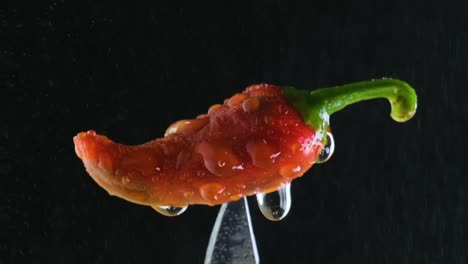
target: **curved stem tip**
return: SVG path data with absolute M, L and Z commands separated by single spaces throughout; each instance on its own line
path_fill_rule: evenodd
M 284 87 L 283 93 L 293 104 L 303 116 L 306 123 L 315 129 L 324 132 L 328 129 L 329 123 L 329 116 L 351 104 L 361 101 L 379 98 L 384 98 L 388 99 L 391 105 L 391 118 L 398 122 L 405 122 L 413 117 L 417 108 L 417 97 L 414 89 L 408 83 L 395 79 L 379 79 L 377 80 L 363 81 L 334 87 L 318 89 L 311 92 L 290 87 Z

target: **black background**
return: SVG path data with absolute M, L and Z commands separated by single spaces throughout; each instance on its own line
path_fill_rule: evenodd
M 282 222 L 270 222 L 263 217 L 251 198 L 251 211 L 262 263 L 467 263 L 467 198 L 466 157 L 467 141 L 463 132 L 468 120 L 467 92 L 468 66 L 468 5 L 466 1 L 440 3 L 393 1 L 383 2 L 323 1 L 309 5 L 282 1 L 262 1 L 246 4 L 220 2 L 202 5 L 197 1 L 187 5 L 102 3 L 78 1 L 76 5 L 64 0 L 11 6 L 3 3 L 0 12 L 0 67 L 1 72 L 0 139 L 0 263 L 202 263 L 211 230 L 219 207 L 193 206 L 182 215 L 174 218 L 163 217 L 148 207 L 135 205 L 109 195 L 92 181 L 74 152 L 72 137 L 78 132 L 92 129 L 122 143 L 137 144 L 162 136 L 166 127 L 174 121 L 194 117 L 250 84 L 264 82 L 310 89 L 381 77 L 400 78 L 414 86 L 419 96 L 419 107 L 415 118 L 406 123 L 395 123 L 389 117 L 389 104 L 384 100 L 362 102 L 334 115 L 331 121 L 336 143 L 336 152 L 329 162 L 315 166 L 292 185 L 293 205 L 290 213 Z

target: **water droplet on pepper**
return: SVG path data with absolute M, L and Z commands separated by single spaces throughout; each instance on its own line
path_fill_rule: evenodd
M 193 134 L 197 132 L 209 123 L 209 118 L 203 117 L 201 118 L 185 120 L 178 121 L 169 126 L 166 130 L 165 135 L 166 136 L 177 133 L 180 133 L 186 136 L 192 135 Z
M 259 108 L 260 104 L 260 100 L 259 99 L 255 97 L 251 97 L 243 101 L 242 106 L 243 110 L 248 113 L 251 113 L 255 111 Z
M 291 206 L 291 195 L 290 191 L 291 183 L 285 185 L 279 189 L 275 192 L 268 193 L 266 194 L 260 193 L 256 195 L 259 208 L 263 215 L 269 220 L 274 221 L 278 221 L 283 219 L 287 215 L 290 210 Z
M 99 156 L 98 166 L 105 170 L 112 171 L 113 165 L 113 163 L 111 155 L 106 152 L 101 152 Z
M 316 163 L 323 163 L 329 160 L 330 158 L 333 154 L 335 147 L 334 139 L 332 134 L 329 132 L 327 132 L 327 143 L 319 154 L 317 158 Z
M 232 106 L 234 106 L 240 104 L 246 97 L 246 95 L 242 93 L 237 93 L 239 94 L 236 94 L 227 100 L 227 105 Z
M 221 104 L 215 104 L 211 106 L 208 110 L 208 114 L 211 114 L 212 113 L 221 107 Z
M 165 206 L 152 206 L 152 208 L 161 214 L 169 217 L 176 216 L 180 215 L 187 210 L 188 206 L 183 207 Z
M 242 164 L 237 157 L 230 148 L 227 147 L 220 144 L 214 144 L 203 142 L 196 146 L 196 151 L 202 155 L 203 157 L 205 167 L 212 173 L 219 177 L 226 176 L 230 176 L 239 171 L 238 169 L 232 169 Z
M 226 188 L 224 185 L 217 183 L 211 183 L 203 185 L 200 188 L 200 193 L 203 198 L 208 201 L 215 201 L 219 199 L 219 195 L 221 195 L 225 189 Z
M 261 168 L 267 168 L 271 166 L 275 161 L 275 159 L 282 153 L 277 151 L 274 147 L 266 143 L 266 141 L 261 141 L 257 142 L 249 142 L 246 147 L 254 165 Z

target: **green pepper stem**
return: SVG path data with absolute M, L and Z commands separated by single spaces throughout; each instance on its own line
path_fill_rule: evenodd
M 380 79 L 376 80 L 358 82 L 334 87 L 318 89 L 311 92 L 297 89 L 290 87 L 284 87 L 283 93 L 295 106 L 302 115 L 306 123 L 317 130 L 327 130 L 329 125 L 329 116 L 351 104 L 361 101 L 379 98 L 384 98 L 388 99 L 391 105 L 391 117 L 398 122 L 404 122 L 412 118 L 416 111 L 417 105 L 417 97 L 413 88 L 405 82 L 395 79 Z

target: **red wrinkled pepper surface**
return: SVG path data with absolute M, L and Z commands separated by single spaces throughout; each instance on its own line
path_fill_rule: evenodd
M 236 94 L 225 101 L 223 105 L 213 105 L 205 115 L 201 115 L 194 119 L 176 122 L 167 129 L 165 137 L 138 146 L 128 146 L 115 143 L 106 137 L 91 131 L 79 133 L 74 139 L 76 153 L 83 161 L 87 171 L 99 185 L 110 193 L 139 204 L 155 206 L 166 205 L 181 207 L 191 204 L 201 204 L 214 205 L 237 200 L 244 196 L 275 191 L 282 186 L 303 175 L 314 163 L 323 146 L 322 137 L 317 137 L 314 129 L 304 123 L 302 116 L 286 99 L 278 86 L 263 84 L 249 86 L 244 92 Z
M 194 119 L 176 122 L 168 128 L 164 137 L 141 145 L 129 146 L 116 143 L 104 136 L 98 135 L 93 131 L 83 132 L 74 137 L 75 151 L 84 164 L 87 171 L 98 184 L 110 193 L 132 202 L 155 207 L 168 206 L 182 208 L 192 204 L 214 205 L 237 200 L 244 196 L 275 191 L 301 176 L 315 163 L 328 139 L 329 119 L 330 115 L 356 102 L 378 98 L 388 98 L 392 108 L 390 116 L 396 121 L 404 122 L 412 118 L 417 108 L 417 97 L 415 91 L 407 83 L 393 79 L 380 79 L 315 90 L 311 92 L 290 87 L 281 87 L 266 84 L 254 85 L 226 100 L 223 105 L 213 105 L 207 113 Z

